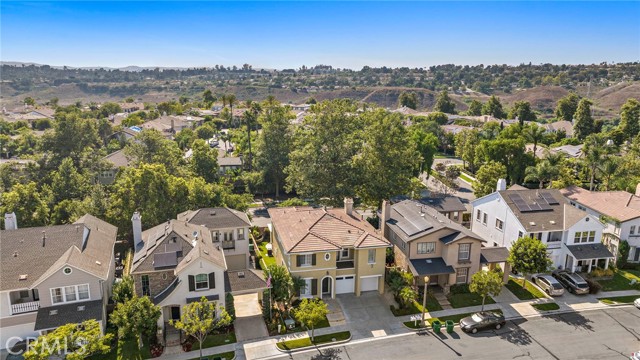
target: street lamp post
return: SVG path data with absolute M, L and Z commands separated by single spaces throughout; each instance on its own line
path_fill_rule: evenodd
M 422 308 L 423 306 L 422 313 L 422 326 L 425 327 L 426 327 L 426 322 L 425 315 L 426 309 L 427 293 L 427 289 L 429 280 L 429 276 L 425 276 L 424 279 L 424 288 L 423 301 Z

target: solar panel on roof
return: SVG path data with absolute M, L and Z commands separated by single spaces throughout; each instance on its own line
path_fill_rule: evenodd
M 538 211 L 542 209 L 538 203 L 530 203 L 532 204 L 528 204 L 528 205 L 530 209 L 530 211 Z
M 548 192 L 540 192 L 540 196 L 550 205 L 556 205 L 560 203 Z

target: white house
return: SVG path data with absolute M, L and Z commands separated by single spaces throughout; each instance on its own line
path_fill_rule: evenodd
M 595 192 L 583 189 L 577 186 L 573 186 L 560 190 L 563 195 L 569 200 L 570 204 L 599 218 L 606 226 L 604 233 L 604 242 L 610 246 L 610 250 L 615 254 L 617 253 L 619 242 L 623 240 L 628 242 L 631 249 L 629 255 L 628 261 L 637 263 L 640 262 L 640 184 L 637 185 L 635 194 L 624 191 L 613 191 Z
M 487 240 L 487 246 L 505 247 L 509 248 L 519 237 L 528 236 L 536 238 L 546 244 L 549 250 L 549 256 L 554 267 L 580 272 L 589 272 L 596 267 L 608 268 L 609 262 L 614 256 L 601 240 L 605 226 L 600 222 L 599 218 L 571 205 L 557 189 L 530 190 L 515 186 L 506 191 L 506 182 L 501 178 L 498 182 L 497 191 L 473 201 L 473 209 L 471 225 L 472 231 Z

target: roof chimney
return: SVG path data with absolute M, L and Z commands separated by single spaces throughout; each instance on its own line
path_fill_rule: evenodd
M 501 178 L 502 179 L 498 179 L 497 184 L 496 190 L 498 191 L 502 191 L 506 190 L 506 184 L 507 186 L 506 180 Z
M 386 223 L 390 218 L 391 209 L 391 205 L 389 201 L 387 200 L 383 200 L 382 204 L 381 213 L 380 224 L 380 228 L 383 237 L 385 236 L 386 228 Z
M 353 204 L 354 202 L 352 198 L 348 198 L 348 197 L 344 199 L 344 209 L 346 214 L 350 216 L 352 216 L 353 210 Z
M 7 230 L 14 230 L 18 229 L 17 219 L 14 211 L 11 213 L 5 213 L 5 222 L 4 222 L 6 231 Z
M 640 183 L 638 183 L 636 189 L 635 194 L 636 196 L 640 197 Z M 17 229 L 17 224 L 16 227 Z
M 136 211 L 131 218 L 133 231 L 134 244 L 134 248 L 137 250 L 139 246 L 142 246 L 142 234 L 141 217 L 140 213 Z

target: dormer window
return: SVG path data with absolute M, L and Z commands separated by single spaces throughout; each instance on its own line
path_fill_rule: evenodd
M 209 289 L 208 276 L 207 274 L 199 274 L 195 276 L 195 289 L 198 290 L 202 290 Z

